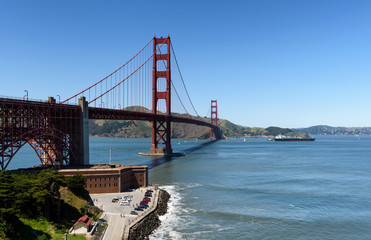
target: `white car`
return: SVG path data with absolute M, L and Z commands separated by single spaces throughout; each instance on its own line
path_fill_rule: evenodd
M 124 200 L 120 202 L 120 205 L 125 206 L 129 205 L 131 203 L 129 201 L 125 200 Z

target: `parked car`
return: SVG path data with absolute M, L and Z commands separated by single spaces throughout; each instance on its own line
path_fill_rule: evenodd
M 118 202 L 120 200 L 118 199 L 114 199 L 116 198 L 112 199 L 112 202 Z
M 116 196 L 115 199 L 122 199 L 122 196 Z
M 135 211 L 131 211 L 130 214 L 134 215 L 138 215 L 139 214 Z
M 143 209 L 139 207 L 137 207 L 133 210 L 139 211 L 143 211 Z
M 142 201 L 146 201 L 150 202 L 151 200 L 151 199 L 147 197 L 142 199 L 144 200 Z
M 130 203 L 131 202 L 127 201 L 124 200 L 120 202 L 120 205 L 125 206 L 129 205 Z
M 151 193 L 147 193 L 143 196 L 148 197 L 152 197 L 152 194 Z
M 141 203 L 139 207 L 144 208 L 148 208 L 149 206 L 147 204 L 143 203 L 142 205 Z

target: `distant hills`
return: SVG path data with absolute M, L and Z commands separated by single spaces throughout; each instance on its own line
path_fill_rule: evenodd
M 147 121 L 127 120 L 129 121 L 121 120 L 90 120 L 89 123 L 90 136 L 117 137 L 151 137 L 152 131 L 152 123 Z M 276 136 L 280 134 L 290 136 L 305 136 L 305 133 L 296 133 L 292 130 L 287 128 L 271 127 L 267 128 L 255 127 L 246 127 L 235 124 L 223 119 L 218 119 L 218 125 L 221 130 L 223 138 L 238 137 Z M 210 128 L 191 124 L 177 123 L 172 123 L 172 138 L 196 138 L 205 139 L 210 137 Z M 195 118 L 206 122 L 210 122 L 210 118 L 194 117 Z M 186 114 L 176 114 L 174 115 L 185 117 L 190 117 Z
M 333 127 L 325 125 L 317 125 L 319 126 L 314 126 L 306 128 L 299 128 L 291 129 L 295 132 L 300 133 L 305 133 L 311 135 L 371 135 L 371 127 Z
M 221 130 L 223 138 L 238 137 L 276 136 L 281 134 L 291 137 L 306 137 L 309 135 L 371 135 L 371 127 L 356 127 L 352 128 L 342 127 L 333 127 L 324 125 L 314 126 L 306 128 L 295 128 L 291 129 L 287 128 L 273 127 L 264 128 L 258 127 L 247 127 L 235 124 L 225 119 L 218 119 L 218 125 Z M 90 120 L 89 125 L 90 135 L 93 136 L 116 137 L 145 137 L 151 137 L 152 133 L 152 123 L 147 121 L 127 120 Z M 196 138 L 205 139 L 210 137 L 210 128 L 191 124 L 177 123 L 172 123 L 172 138 Z M 149 112 L 149 110 L 138 107 L 131 107 L 131 110 Z M 210 118 L 192 116 L 192 117 L 206 122 L 210 122 Z M 173 115 L 184 117 L 190 117 L 190 115 L 184 114 L 175 114 Z

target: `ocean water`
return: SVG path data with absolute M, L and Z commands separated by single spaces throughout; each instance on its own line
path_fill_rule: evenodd
M 157 159 L 137 155 L 138 152 L 149 151 L 151 139 L 90 138 L 90 154 L 92 163 L 109 163 L 109 147 L 114 149 L 111 153 L 111 162 L 125 164 L 147 164 L 150 168 L 149 177 L 151 183 L 162 187 L 171 194 L 168 213 L 161 217 L 162 225 L 151 235 L 150 239 L 345 239 L 371 239 L 371 136 L 316 136 L 316 142 L 271 142 L 264 138 L 254 138 L 222 140 L 207 145 L 207 141 L 193 140 L 172 140 L 174 151 L 186 152 L 187 156 L 168 159 L 163 158 Z M 12 161 L 8 168 L 28 167 L 39 163 L 31 149 L 23 148 Z

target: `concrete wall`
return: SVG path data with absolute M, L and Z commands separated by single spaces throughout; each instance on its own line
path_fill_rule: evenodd
M 88 103 L 85 98 L 86 97 L 80 97 L 78 100 L 80 106 L 82 111 L 81 119 L 80 123 L 81 129 L 80 156 L 81 156 L 80 161 L 80 165 L 89 165 L 89 120 L 88 107 Z
M 70 232 L 72 234 L 83 235 L 87 234 L 88 229 L 87 228 L 85 225 L 81 224 L 78 224 L 72 228 Z

